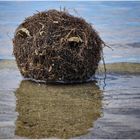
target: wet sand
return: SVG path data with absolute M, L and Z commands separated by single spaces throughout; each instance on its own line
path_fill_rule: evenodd
M 103 80 L 97 79 L 98 83 L 91 83 L 72 85 L 47 85 L 39 84 L 29 81 L 23 79 L 20 74 L 13 60 L 0 60 L 0 138 L 140 138 L 140 85 L 139 87 L 140 79 L 140 64 L 134 63 L 121 63 L 107 64 L 107 69 L 108 71 L 105 88 L 103 90 L 104 84 Z M 103 75 L 97 73 L 96 77 L 103 77 Z M 101 66 L 99 71 L 103 71 L 102 66 Z

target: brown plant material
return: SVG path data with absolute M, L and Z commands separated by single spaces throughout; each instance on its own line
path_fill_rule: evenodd
M 29 78 L 37 80 L 42 80 L 48 82 L 53 82 L 62 81 L 67 83 L 72 82 L 82 82 L 87 81 L 90 77 L 94 75 L 101 57 L 102 48 L 104 43 L 99 36 L 97 32 L 93 29 L 91 25 L 87 23 L 84 19 L 75 17 L 64 11 L 50 10 L 48 11 L 40 12 L 32 16 L 27 18 L 16 30 L 15 35 L 13 41 L 14 50 L 13 52 L 15 56 L 18 67 L 21 73 L 25 78 Z

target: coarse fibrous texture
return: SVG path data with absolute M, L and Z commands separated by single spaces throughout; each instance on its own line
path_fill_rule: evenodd
M 87 81 L 90 77 L 94 75 L 99 63 L 101 56 L 102 47 L 104 43 L 103 42 L 97 33 L 90 24 L 88 24 L 85 20 L 81 18 L 75 17 L 64 11 L 50 10 L 48 11 L 40 12 L 28 18 L 16 29 L 15 34 L 13 41 L 14 50 L 13 52 L 15 56 L 18 67 L 21 73 L 25 78 L 29 78 L 37 80 L 42 80 L 48 82 L 53 82 L 62 81 L 67 83 L 72 82 L 80 82 Z

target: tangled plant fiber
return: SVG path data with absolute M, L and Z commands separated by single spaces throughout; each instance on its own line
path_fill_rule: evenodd
M 99 62 L 101 59 L 101 55 L 104 44 L 100 37 L 93 27 L 89 24 L 83 19 L 78 17 L 75 17 L 64 11 L 50 10 L 48 11 L 40 12 L 32 16 L 27 18 L 24 22 L 20 24 L 18 28 L 16 29 L 15 34 L 13 41 L 14 50 L 13 52 L 15 56 L 18 67 L 21 73 L 24 77 L 47 82 L 62 82 L 67 83 L 80 82 L 84 82 L 91 78 L 90 77 L 94 75 L 97 69 Z

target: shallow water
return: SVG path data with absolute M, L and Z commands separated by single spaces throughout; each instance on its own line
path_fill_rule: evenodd
M 31 138 L 42 138 L 46 137 L 65 138 L 69 138 L 87 133 L 88 129 L 92 127 L 92 123 L 98 119 L 101 115 L 101 109 L 102 105 L 101 100 L 101 93 L 98 86 L 93 83 L 81 85 L 44 85 L 40 85 L 27 81 L 22 81 L 19 87 L 16 91 L 16 95 L 17 101 L 16 110 L 19 114 L 16 121 L 16 127 L 15 134 L 21 136 L 25 136 Z
M 72 85 L 44 85 L 25 80 L 22 78 L 16 66 L 15 61 L 11 60 L 0 60 L 0 82 L 1 80 L 0 89 L 0 138 L 70 138 L 140 138 L 140 85 L 139 87 L 140 79 L 140 74 L 138 73 L 140 66 L 140 64 L 133 63 L 123 63 L 124 67 L 125 66 L 123 70 L 122 63 L 110 64 L 106 66 L 109 71 L 108 75 L 107 73 L 106 85 L 103 90 L 104 84 L 103 80 L 100 80 L 99 77 L 103 77 L 102 73 L 96 75 L 97 79 L 97 83 L 91 83 Z M 126 72 L 126 67 L 131 67 L 132 65 L 134 69 L 129 71 L 129 68 Z M 110 65 L 118 68 L 116 69 L 111 69 Z M 102 66 L 99 68 L 102 69 Z

